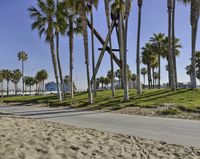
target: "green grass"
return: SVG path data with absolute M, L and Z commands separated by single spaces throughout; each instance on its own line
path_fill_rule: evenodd
M 98 92 L 98 96 L 94 99 L 94 103 L 89 105 L 88 102 L 87 97 L 87 93 L 80 93 L 76 94 L 74 100 L 70 99 L 69 95 L 66 96 L 66 100 L 62 102 L 58 102 L 56 95 L 40 96 L 26 96 L 12 97 L 4 98 L 3 101 L 8 103 L 11 102 L 15 102 L 24 104 L 31 103 L 44 103 L 50 106 L 70 106 L 76 108 L 83 109 L 96 110 L 100 109 L 115 110 L 121 109 L 125 107 L 131 107 L 135 106 L 148 108 L 162 106 L 165 104 L 172 104 L 176 105 L 179 110 L 183 111 L 200 113 L 200 90 L 198 89 L 194 91 L 185 89 L 181 89 L 176 91 L 177 92 L 172 92 L 168 89 L 163 89 L 159 90 L 144 90 L 143 94 L 141 95 L 137 95 L 135 90 L 130 90 L 130 101 L 126 103 L 123 102 L 123 90 L 117 90 L 116 92 L 116 96 L 115 98 L 111 98 L 111 91 L 100 91 Z

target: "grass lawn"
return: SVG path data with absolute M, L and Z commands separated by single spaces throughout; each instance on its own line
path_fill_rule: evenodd
M 200 90 L 198 89 L 194 91 L 183 89 L 177 90 L 176 92 L 172 92 L 168 89 L 163 89 L 159 90 L 144 90 L 143 95 L 137 95 L 135 90 L 130 90 L 130 101 L 126 103 L 123 102 L 123 90 L 116 90 L 116 97 L 111 99 L 111 91 L 99 91 L 98 96 L 94 99 L 94 103 L 89 105 L 87 98 L 87 93 L 80 93 L 76 94 L 74 99 L 72 100 L 69 95 L 66 95 L 66 100 L 62 102 L 58 102 L 56 95 L 40 96 L 26 96 L 8 97 L 4 98 L 2 102 L 9 103 L 15 102 L 23 104 L 34 103 L 38 104 L 42 103 L 46 104 L 50 106 L 68 106 L 81 109 L 97 110 L 101 109 L 117 110 L 122 109 L 126 107 L 133 107 L 135 106 L 145 108 L 153 108 L 161 106 L 168 104 L 172 104 L 176 106 L 176 108 L 182 111 L 200 113 Z M 173 109 L 171 114 L 176 113 Z

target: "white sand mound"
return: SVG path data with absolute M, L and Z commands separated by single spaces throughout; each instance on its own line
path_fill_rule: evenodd
M 73 158 L 82 159 L 96 158 L 109 159 L 113 158 L 132 159 L 155 159 L 159 158 L 168 159 L 168 158 L 173 159 L 177 158 L 184 159 L 200 159 L 200 149 L 198 148 L 186 147 L 178 145 L 171 145 L 164 142 L 160 142 L 152 140 L 139 138 L 130 136 L 120 135 L 115 134 L 106 132 L 102 132 L 91 129 L 86 129 L 78 128 L 71 126 L 44 121 L 40 120 L 30 119 L 25 119 L 14 117 L 10 117 L 0 116 L 0 159 L 69 159 Z

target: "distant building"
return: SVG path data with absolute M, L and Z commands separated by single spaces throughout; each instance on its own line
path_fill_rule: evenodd
M 48 82 L 50 83 L 46 83 L 45 86 L 45 91 L 48 92 L 53 92 L 57 91 L 57 84 L 54 82 Z M 65 84 L 64 87 L 64 91 L 67 92 L 65 93 L 70 92 L 69 86 Z
M 57 86 L 55 82 L 48 82 L 50 83 L 46 83 L 45 86 L 45 91 L 48 92 L 52 92 L 57 91 Z

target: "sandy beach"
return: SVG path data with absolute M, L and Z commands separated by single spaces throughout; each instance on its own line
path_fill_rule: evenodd
M 26 119 L 13 116 L 0 116 L 0 159 L 65 159 L 78 158 L 76 159 L 91 158 L 104 158 L 102 159 L 118 158 L 129 159 L 127 158 L 144 159 L 155 159 L 159 158 L 168 159 L 173 159 L 177 158 L 186 159 L 200 159 L 200 148 L 189 147 L 185 147 L 180 145 L 176 145 L 168 144 L 165 142 L 146 139 L 130 136 L 116 134 L 112 133 L 97 131 L 93 129 L 89 129 L 79 128 L 72 126 L 61 124 L 45 121 L 33 119 Z

